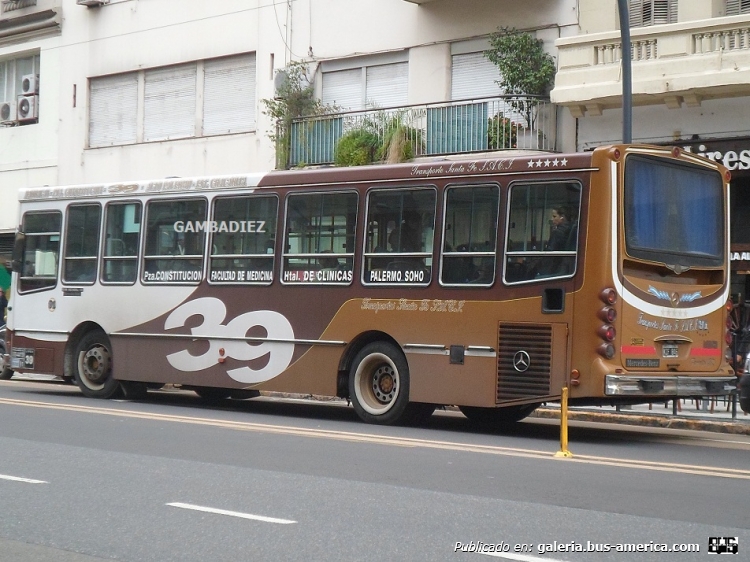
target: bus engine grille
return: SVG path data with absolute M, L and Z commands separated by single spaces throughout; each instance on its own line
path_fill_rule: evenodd
M 498 369 L 497 402 L 540 396 L 549 396 L 550 386 L 552 335 L 552 327 L 548 325 L 538 325 L 519 323 L 500 323 L 498 338 Z

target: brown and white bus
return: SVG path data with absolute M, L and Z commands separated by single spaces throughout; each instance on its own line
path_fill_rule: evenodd
M 49 373 L 73 379 L 86 396 L 140 395 L 148 388 L 172 383 L 210 398 L 249 397 L 265 391 L 348 397 L 363 421 L 388 424 L 424 419 L 439 405 L 457 405 L 471 419 L 500 423 L 521 419 L 541 403 L 558 400 L 568 386 L 571 404 L 633 403 L 689 396 L 727 395 L 735 386 L 726 316 L 729 293 L 728 246 L 728 173 L 720 165 L 678 149 L 620 145 L 571 155 L 545 154 L 277 172 L 258 174 L 23 189 L 20 194 L 20 221 L 15 251 L 7 360 L 14 371 Z

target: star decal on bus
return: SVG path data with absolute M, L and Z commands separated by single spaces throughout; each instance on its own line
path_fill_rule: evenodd
M 556 159 L 544 159 L 546 160 L 539 159 L 535 160 L 533 159 L 529 160 L 527 165 L 529 169 L 535 168 L 547 167 L 545 168 L 551 167 L 555 168 L 559 166 L 563 167 L 567 166 L 568 160 L 565 158 L 560 159 L 554 158 Z

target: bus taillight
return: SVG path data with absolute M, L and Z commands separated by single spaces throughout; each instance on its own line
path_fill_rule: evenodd
M 616 336 L 616 331 L 614 327 L 610 325 L 603 325 L 598 331 L 598 335 L 604 340 L 608 342 L 613 342 Z
M 605 304 L 610 305 L 614 305 L 617 301 L 617 291 L 613 288 L 605 288 L 600 294 L 600 298 Z
M 611 325 L 616 320 L 617 314 L 616 310 L 611 307 L 604 307 L 599 311 L 598 316 L 601 320 Z

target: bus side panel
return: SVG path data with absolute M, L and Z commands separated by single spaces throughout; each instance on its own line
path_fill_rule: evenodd
M 31 372 L 62 376 L 65 347 L 65 342 L 59 342 L 41 341 L 23 336 L 11 334 L 10 343 L 8 350 L 11 363 L 10 367 L 15 371 L 24 373 Z

